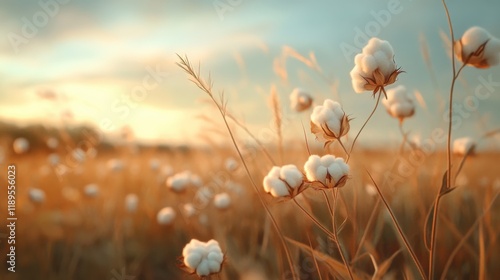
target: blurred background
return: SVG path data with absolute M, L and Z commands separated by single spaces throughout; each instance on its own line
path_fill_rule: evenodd
M 194 65 L 201 64 L 202 76 L 211 74 L 216 92 L 225 91 L 230 110 L 255 132 L 270 126 L 271 111 L 267 109 L 267 97 L 272 86 L 276 86 L 286 117 L 293 121 L 285 132 L 286 137 L 302 137 L 300 122 L 308 123 L 308 113 L 299 115 L 290 111 L 288 95 L 294 87 L 307 89 L 319 105 L 326 97 L 341 101 L 346 112 L 356 119 L 350 124 L 357 130 L 375 103 L 368 93 L 356 95 L 352 89 L 349 73 L 354 65 L 353 58 L 363 47 L 367 38 L 374 36 L 390 41 L 396 53 L 395 62 L 406 72 L 399 77 L 399 82 L 415 93 L 420 105 L 414 118 L 408 120 L 404 126 L 417 138 L 428 137 L 433 128 L 445 126 L 443 104 L 448 92 L 451 76 L 451 65 L 444 38 L 449 34 L 444 10 L 440 1 L 423 0 L 361 1 L 342 2 L 328 1 L 272 1 L 243 0 L 237 1 L 101 1 L 57 0 L 48 1 L 8 0 L 2 2 L 0 33 L 4 34 L 0 43 L 0 120 L 3 124 L 57 126 L 89 125 L 97 128 L 108 138 L 118 137 L 126 126 L 138 141 L 171 144 L 204 144 L 196 137 L 205 125 L 198 117 L 208 110 L 200 100 L 202 94 L 175 63 L 179 61 L 176 55 L 187 55 Z M 500 37 L 500 27 L 497 15 L 500 2 L 493 0 L 451 2 L 450 9 L 456 36 L 460 37 L 467 28 L 477 25 L 489 30 L 493 36 Z M 486 132 L 498 123 L 500 95 L 493 92 L 489 98 L 480 102 L 454 133 L 459 136 Z M 363 145 L 384 145 L 389 141 L 401 141 L 396 122 L 380 109 L 366 132 L 371 137 L 360 140 Z M 480 84 L 478 77 L 500 81 L 500 67 L 484 70 L 466 69 L 457 88 L 456 102 L 461 103 Z M 293 56 L 294 51 L 307 58 L 313 52 L 323 73 L 318 73 Z

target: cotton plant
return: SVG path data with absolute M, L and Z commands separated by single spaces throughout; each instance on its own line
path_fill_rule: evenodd
M 176 192 L 181 192 L 183 191 L 187 188 L 191 186 L 199 188 L 202 184 L 201 179 L 200 177 L 194 174 L 189 171 L 185 171 L 180 173 L 174 174 L 174 175 L 167 178 L 166 183 L 167 187 L 171 189 Z
M 228 193 L 224 192 L 222 193 L 216 194 L 213 199 L 214 206 L 218 209 L 224 210 L 225 209 L 229 208 L 231 204 L 231 198 Z
M 18 137 L 20 138 L 16 138 L 13 143 L 13 149 L 16 154 L 22 154 L 26 153 L 29 149 L 30 148 L 30 144 L 28 140 L 27 139 L 23 137 Z
M 500 39 L 493 36 L 486 30 L 478 26 L 474 26 L 465 31 L 462 37 L 454 43 L 455 52 L 456 58 L 465 64 L 478 68 L 487 68 L 500 64 Z
M 461 137 L 463 138 L 458 138 L 454 140 L 452 149 L 454 154 L 456 154 L 462 156 L 466 155 L 467 153 L 472 154 L 476 153 L 475 152 L 475 148 L 476 144 L 474 140 L 472 138 L 468 137 Z
M 181 258 L 182 264 L 182 268 L 186 270 L 188 273 L 195 274 L 201 278 L 216 274 L 221 271 L 224 260 L 224 255 L 218 242 L 212 239 L 207 242 L 203 242 L 193 238 L 183 249 Z
M 349 122 L 350 121 L 339 103 L 329 99 L 326 99 L 323 104 L 315 107 L 311 115 L 311 131 L 316 137 L 319 140 L 325 141 L 325 146 L 333 141 L 338 140 L 349 132 L 350 127 Z
M 291 93 L 289 97 L 290 99 L 290 106 L 294 111 L 299 112 L 305 111 L 311 107 L 313 100 L 312 96 L 306 90 L 299 88 L 295 88 Z
M 176 217 L 176 213 L 174 209 L 171 207 L 164 207 L 158 211 L 156 218 L 159 225 L 171 225 L 174 221 Z
M 371 91 L 375 95 L 380 92 L 385 93 L 385 87 L 392 84 L 396 81 L 398 76 L 402 71 L 396 65 L 394 58 L 394 50 L 389 42 L 378 38 L 371 38 L 363 49 L 361 53 L 356 55 L 354 60 L 355 65 L 350 73 L 353 88 L 356 93 L 362 93 L 366 91 Z
M 263 182 L 263 187 L 265 191 L 271 195 L 276 198 L 292 198 L 294 197 L 304 190 L 305 186 L 302 172 L 294 165 L 290 164 L 279 167 L 280 166 L 276 166 L 272 167 L 268 174 L 264 177 Z
M 28 194 L 29 197 L 32 202 L 40 204 L 44 202 L 45 200 L 45 193 L 43 190 L 36 188 L 30 188 Z
M 349 172 L 349 166 L 345 162 L 343 158 L 332 156 L 334 155 L 325 155 L 321 157 L 317 155 L 311 155 L 308 159 L 304 165 L 304 169 L 306 173 L 307 180 L 310 182 L 315 183 L 314 187 L 322 189 L 323 188 L 334 188 L 341 187 L 345 185 L 348 178 Z
M 234 158 L 230 157 L 226 159 L 224 163 L 225 169 L 229 172 L 234 172 L 238 167 L 239 166 L 237 161 Z
M 398 86 L 387 90 L 387 99 L 382 100 L 382 102 L 390 116 L 397 119 L 401 122 L 406 118 L 413 116 L 415 111 L 415 105 L 413 100 L 407 91 L 406 87 L 400 85 Z
M 84 193 L 87 197 L 92 198 L 96 197 L 98 196 L 100 192 L 99 187 L 97 184 L 93 183 L 89 184 L 87 184 L 84 188 Z

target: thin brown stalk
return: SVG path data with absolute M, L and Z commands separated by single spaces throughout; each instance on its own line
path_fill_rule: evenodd
M 357 259 L 357 257 L 359 254 L 363 246 L 364 242 L 367 237 L 371 227 L 375 220 L 376 216 L 377 210 L 379 207 L 380 203 L 380 199 L 377 199 L 377 201 L 370 215 L 369 219 L 359 243 L 359 245 L 353 257 L 353 259 Z
M 422 279 L 427 279 L 427 278 L 423 269 L 414 251 L 410 245 L 396 218 L 393 212 L 377 184 L 367 169 L 367 173 L 375 187 L 379 195 L 379 196 L 384 204 L 395 226 L 397 231 L 412 259 L 415 264 L 416 265 Z
M 211 89 L 212 85 L 210 75 L 208 79 L 208 85 L 202 80 L 199 74 L 200 70 L 197 72 L 194 71 L 187 57 L 183 59 L 179 54 L 178 57 L 181 62 L 176 64 L 184 70 L 192 77 L 191 81 L 196 85 L 204 92 L 208 94 L 217 108 L 223 120 L 233 144 L 243 165 L 247 175 L 257 195 L 267 214 L 271 220 L 274 227 L 278 234 L 279 240 L 283 247 L 287 260 L 289 266 L 291 270 L 293 279 L 298 279 L 294 269 L 291 255 L 280 230 L 277 222 L 274 218 L 269 208 L 265 202 L 250 172 L 246 162 L 237 143 L 227 120 L 227 115 L 226 104 L 221 96 L 222 101 L 220 104 L 215 98 Z
M 354 139 L 349 152 L 347 156 L 346 163 L 348 162 L 351 156 L 352 151 L 355 145 L 356 141 L 361 133 L 368 122 L 372 117 L 376 110 L 379 104 L 379 102 L 382 94 L 381 91 L 378 95 L 378 97 L 375 105 L 372 111 L 369 116 L 364 123 L 361 128 L 358 132 Z M 385 96 L 385 93 L 386 95 L 385 90 L 382 86 L 382 90 L 384 93 Z
M 447 177 L 446 188 L 450 190 L 452 182 L 451 165 L 452 161 L 451 148 L 452 125 L 453 117 L 453 96 L 455 84 L 460 73 L 465 66 L 467 61 L 460 67 L 458 71 L 456 70 L 455 61 L 455 50 L 454 45 L 455 41 L 452 22 L 446 2 L 442 0 L 448 22 L 451 39 L 451 50 L 452 72 L 453 76 L 450 88 L 449 101 L 447 145 Z M 429 270 L 428 274 L 429 278 L 433 279 L 434 269 L 435 241 L 436 237 L 439 207 L 440 199 L 442 195 L 440 190 L 435 199 L 433 216 L 429 249 Z
M 270 154 L 263 144 L 253 135 L 248 128 L 244 125 L 230 113 L 227 113 L 227 117 L 232 120 L 235 124 L 248 134 L 252 139 L 259 147 L 262 152 L 270 162 L 272 165 L 276 165 L 275 161 Z
M 332 219 L 334 236 L 335 236 L 334 241 L 336 244 L 338 248 L 339 253 L 344 263 L 349 274 L 351 280 L 354 279 L 352 273 L 349 262 L 347 260 L 343 252 L 343 250 L 339 240 L 337 227 L 335 219 L 335 211 L 332 215 Z M 331 192 L 334 194 L 334 200 L 333 209 L 336 209 L 336 204 L 338 192 L 337 194 L 335 189 Z
M 333 239 L 334 237 L 333 233 L 331 232 L 327 229 L 311 214 L 299 203 L 297 201 L 294 197 L 293 199 L 292 199 L 297 206 L 298 206 L 301 211 L 316 225 L 331 238 Z

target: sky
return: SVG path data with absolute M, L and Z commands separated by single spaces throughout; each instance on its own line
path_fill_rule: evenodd
M 357 94 L 353 91 L 349 74 L 354 65 L 353 57 L 364 45 L 366 38 L 377 37 L 391 42 L 395 52 L 395 62 L 405 71 L 396 83 L 405 85 L 411 93 L 418 92 L 424 101 L 418 105 L 415 116 L 404 122 L 404 129 L 422 140 L 429 138 L 433 130 L 446 125 L 440 103 L 448 94 L 451 78 L 451 63 L 442 37 L 449 34 L 446 17 L 441 1 L 426 0 L 284 1 L 240 0 L 188 1 L 76 0 L 3 0 L 0 15 L 0 120 L 22 124 L 41 122 L 50 125 L 61 125 L 63 115 L 72 114 L 71 123 L 91 123 L 101 128 L 103 132 L 113 134 L 125 126 L 132 128 L 139 140 L 173 143 L 197 143 L 198 135 L 209 128 L 200 116 L 218 117 L 212 107 L 203 102 L 204 95 L 175 63 L 179 61 L 176 54 L 185 55 L 196 65 L 200 64 L 202 76 L 211 75 L 216 93 L 224 91 L 231 112 L 246 123 L 249 128 L 265 142 L 272 115 L 267 102 L 271 87 L 275 86 L 281 100 L 286 122 L 285 137 L 302 137 L 301 122 L 307 125 L 310 111 L 299 114 L 289 108 L 289 94 L 296 86 L 308 90 L 319 105 L 326 97 L 340 101 L 346 113 L 354 118 L 350 128 L 357 132 L 376 102 L 369 93 Z M 499 0 L 483 0 L 479 1 L 450 1 L 449 6 L 456 37 L 475 24 L 482 27 L 500 39 Z M 500 118 L 500 99 L 499 88 L 494 88 L 486 100 L 479 100 L 475 109 L 458 116 L 462 122 L 453 133 L 457 136 L 479 135 L 498 126 Z M 397 120 L 391 118 L 380 106 L 360 140 L 364 145 L 400 142 Z M 500 67 L 483 70 L 466 68 L 457 87 L 455 103 L 460 106 L 484 80 L 500 81 Z M 286 62 L 287 80 L 280 79 L 273 67 L 285 48 L 290 48 L 305 56 L 313 52 L 325 75 L 336 83 L 338 95 L 333 94 L 330 85 L 317 73 L 291 57 Z M 433 70 L 428 69 L 422 57 L 422 39 L 427 44 Z M 40 98 L 43 93 L 56 93 L 57 100 Z

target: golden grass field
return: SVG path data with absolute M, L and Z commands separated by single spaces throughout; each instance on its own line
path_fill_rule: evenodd
M 17 198 L 16 273 L 3 273 L 2 279 L 193 279 L 176 266 L 183 247 L 192 238 L 218 240 L 227 256 L 219 279 L 292 279 L 280 245 L 265 213 L 240 164 L 234 172 L 225 171 L 224 159 L 237 156 L 231 148 L 207 149 L 174 149 L 167 151 L 151 148 L 138 151 L 129 147 L 119 147 L 112 151 L 100 153 L 60 179 L 48 164 L 46 150 L 7 157 L 3 165 L 15 163 L 17 172 Z M 337 233 L 357 279 L 369 279 L 375 271 L 372 261 L 376 263 L 384 279 L 416 279 L 418 275 L 387 214 L 377 195 L 367 190 L 367 185 L 372 184 L 363 168 L 368 169 L 382 190 L 418 257 L 426 267 L 428 254 L 423 241 L 425 220 L 439 186 L 445 155 L 439 152 L 431 155 L 418 165 L 410 177 L 389 184 L 383 178 L 393 170 L 399 151 L 377 151 L 361 150 L 354 153 L 349 181 L 339 192 L 340 196 L 335 216 L 340 221 L 346 221 Z M 461 241 L 465 241 L 451 261 L 447 279 L 478 279 L 482 269 L 486 280 L 499 275 L 500 247 L 498 240 L 500 233 L 500 202 L 496 201 L 490 210 L 485 210 L 500 189 L 497 164 L 500 154 L 485 153 L 469 158 L 464 167 L 458 188 L 443 199 L 437 236 L 436 272 L 440 275 L 453 250 Z M 287 244 L 300 279 L 330 279 L 347 277 L 334 244 L 291 201 L 277 202 L 261 190 L 283 235 L 292 241 Z M 205 185 L 215 193 L 225 191 L 231 195 L 231 207 L 225 210 L 216 209 L 210 202 L 205 206 L 192 188 L 179 195 L 168 189 L 160 170 L 152 170 L 149 162 L 154 158 L 164 166 L 171 166 L 174 172 L 189 170 L 200 175 Z M 326 227 L 331 228 L 331 219 L 321 192 L 310 189 L 305 191 L 297 200 L 314 214 Z M 260 184 L 271 165 L 257 149 L 255 157 L 247 158 L 252 177 Z M 156 223 L 156 212 L 164 206 L 174 207 L 178 213 L 172 225 L 161 226 Z M 307 159 L 307 151 L 290 150 L 285 152 L 284 160 L 299 166 Z M 138 210 L 132 214 L 125 210 L 124 198 L 127 193 L 136 193 L 139 198 Z M 34 185 L 47 193 L 44 203 L 33 203 L 28 196 L 28 188 Z M 85 197 L 83 187 L 90 183 L 98 184 L 100 192 L 97 197 Z M 185 203 L 195 203 L 199 208 L 194 216 L 186 217 L 181 209 Z M 122 160 L 123 170 L 111 171 L 107 165 L 110 159 Z M 2 238 L 2 257 L 9 253 Z M 311 258 L 313 249 L 324 257 Z M 2 208 L 0 219 L 5 220 L 7 211 Z M 2 194 L 1 204 L 6 206 L 6 196 Z M 471 227 L 472 235 L 464 236 Z M 364 244 L 359 242 L 365 233 Z M 323 153 L 318 148 L 312 153 Z M 296 242 L 304 244 L 302 250 Z
M 396 65 L 394 52 L 390 43 L 373 37 L 356 59 L 351 75 L 353 90 L 374 99 L 374 109 L 366 108 L 366 116 L 350 116 L 337 101 L 314 100 L 303 95 L 300 106 L 292 106 L 296 112 L 307 112 L 307 124 L 297 118 L 287 124 L 276 86 L 271 86 L 269 99 L 271 142 L 259 142 L 258 133 L 237 118 L 225 94 L 216 94 L 209 74 L 206 79 L 187 57 L 178 55 L 177 64 L 200 91 L 214 112 L 198 117 L 205 129 L 194 142 L 199 146 L 139 145 L 126 125 L 122 137 L 114 143 L 105 137 L 87 138 L 94 132 L 67 126 L 63 116 L 60 127 L 47 128 L 41 125 L 24 129 L 0 122 L 0 161 L 2 186 L 0 190 L 0 255 L 3 262 L 0 280 L 72 280 L 105 279 L 109 280 L 212 279 L 235 280 L 304 279 L 497 279 L 500 274 L 500 184 L 498 139 L 499 129 L 494 123 L 473 123 L 484 135 L 471 135 L 470 144 L 452 145 L 455 135 L 452 121 L 455 83 L 468 87 L 459 75 L 464 67 L 487 68 L 500 63 L 500 40 L 478 27 L 469 29 L 471 36 L 455 40 L 448 10 L 443 0 L 451 34 L 450 39 L 442 33 L 452 64 L 447 114 L 443 99 L 436 112 L 428 110 L 421 94 L 408 95 L 406 89 L 390 87 L 404 70 Z M 440 128 L 442 141 L 429 146 L 412 138 L 421 131 L 404 131 L 403 122 L 414 115 L 416 102 L 429 114 L 443 115 L 447 130 Z M 384 110 L 399 121 L 400 145 L 388 144 L 378 148 L 360 145 L 355 140 L 376 137 L 364 129 L 374 114 Z M 283 80 L 287 79 L 286 59 L 295 59 L 326 81 L 335 99 L 338 82 L 324 74 L 313 51 L 306 57 L 287 45 L 273 64 L 275 74 Z M 209 256 L 208 250 L 196 262 L 184 255 L 183 249 L 193 239 L 218 241 L 224 255 Z M 223 259 L 218 272 L 202 273 L 198 268 L 218 258 Z M 283 131 L 301 123 L 304 130 L 293 138 Z M 427 50 L 422 46 L 423 59 L 430 73 L 433 67 Z M 326 161 L 314 166 L 311 155 L 324 156 Z M 57 139 L 59 145 L 48 145 L 48 138 Z M 396 129 L 396 120 L 384 128 Z M 179 183 L 177 176 L 189 178 Z M 15 209 L 7 207 L 15 199 Z M 48 100 L 57 98 L 49 93 Z

